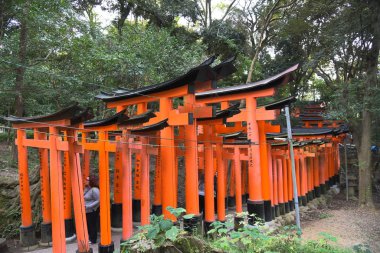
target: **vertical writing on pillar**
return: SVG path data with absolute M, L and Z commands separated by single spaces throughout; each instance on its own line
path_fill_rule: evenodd
M 249 163 L 249 167 L 253 167 L 254 163 L 253 159 L 253 155 L 252 142 L 249 146 L 248 153 Z M 247 130 L 248 140 L 252 141 L 251 140 L 253 139 L 252 124 L 251 122 L 247 122 Z
M 135 178 L 136 178 L 140 179 L 141 175 L 141 157 L 140 155 L 136 155 L 135 158 Z M 135 189 L 139 194 L 141 189 L 140 180 L 135 180 Z M 140 194 L 139 196 L 135 196 L 139 198 L 140 198 Z
M 65 209 L 67 206 L 67 201 L 68 196 L 71 196 L 66 192 L 67 190 L 67 177 L 70 176 L 68 173 L 67 169 L 69 165 L 68 156 L 68 152 L 66 152 L 64 153 L 63 166 L 63 190 L 64 194 L 63 195 L 63 201 Z M 57 154 L 60 155 L 60 154 L 61 153 Z
M 44 177 L 43 169 L 42 162 L 43 164 L 42 154 L 42 150 L 39 150 L 39 154 L 40 168 L 40 185 L 41 193 L 45 192 L 45 185 L 44 181 L 46 180 Z M 41 201 L 42 213 L 44 213 L 45 209 L 45 198 L 44 194 L 41 194 Z
M 120 191 L 120 167 L 119 165 L 121 161 L 121 158 L 120 151 L 119 151 L 115 153 L 115 163 L 114 180 L 115 184 L 114 191 L 114 199 L 116 196 L 120 196 L 121 192 Z
M 19 174 L 20 193 L 20 198 L 21 200 L 24 199 L 24 175 L 21 171 Z M 21 213 L 23 213 L 23 209 L 24 209 L 23 205 L 23 201 L 20 201 Z

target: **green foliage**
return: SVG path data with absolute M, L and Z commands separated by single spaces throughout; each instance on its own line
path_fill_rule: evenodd
M 234 221 L 233 216 L 228 215 L 225 222 L 216 221 L 212 224 L 212 228 L 209 232 L 207 239 L 203 239 L 203 246 L 199 247 L 199 239 L 188 237 L 185 232 L 179 227 L 174 225 L 172 221 L 163 219 L 163 216 L 158 216 L 152 215 L 151 224 L 146 226 L 140 227 L 138 232 L 130 239 L 122 244 L 122 252 L 142 252 L 155 249 L 160 250 L 164 250 L 172 247 L 179 248 L 183 252 L 234 252 L 238 253 L 253 252 L 278 252 L 283 253 L 292 252 L 315 253 L 322 253 L 333 252 L 340 253 L 351 252 L 350 250 L 340 248 L 334 245 L 338 239 L 326 233 L 321 233 L 321 239 L 314 241 L 304 240 L 300 239 L 295 226 L 287 226 L 283 228 L 275 234 L 266 233 L 260 221 L 254 226 L 244 225 L 236 231 L 234 229 Z M 168 207 L 168 210 L 180 220 L 185 210 L 182 208 L 174 208 Z M 248 214 L 244 213 L 239 216 L 247 220 Z
M 275 234 L 269 234 L 263 231 L 263 227 L 259 225 L 251 226 L 245 226 L 236 231 L 235 232 L 231 226 L 231 222 L 227 221 L 225 224 L 218 222 L 214 222 L 214 229 L 209 233 L 216 233 L 216 236 L 212 237 L 214 239 L 210 241 L 212 247 L 222 250 L 224 252 L 302 252 L 306 253 L 317 252 L 351 252 L 350 250 L 342 249 L 330 243 L 335 243 L 337 239 L 326 233 L 323 234 L 323 238 L 317 241 L 309 241 L 300 239 L 298 235 L 295 227 L 284 227 L 282 232 Z
M 151 215 L 151 219 L 149 225 L 139 227 L 137 233 L 128 240 L 121 245 L 126 252 L 130 251 L 143 252 L 152 249 L 158 248 L 176 240 L 180 234 L 184 234 L 185 232 L 177 227 L 171 220 L 165 219 L 163 215 L 159 216 Z M 176 217 L 179 218 L 187 211 L 182 208 L 167 207 L 167 210 Z

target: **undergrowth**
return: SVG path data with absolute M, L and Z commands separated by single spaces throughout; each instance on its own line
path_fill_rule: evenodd
M 203 237 L 198 233 L 189 234 L 183 229 L 181 223 L 186 219 L 194 217 L 190 215 L 183 215 L 186 211 L 182 208 L 173 208 L 169 207 L 167 210 L 177 217 L 178 222 L 174 224 L 171 220 L 166 220 L 161 216 L 152 215 L 150 224 L 139 228 L 138 232 L 128 240 L 121 245 L 122 252 L 190 252 L 227 252 L 246 253 L 250 252 L 267 253 L 274 252 L 285 253 L 289 252 L 320 253 L 334 252 L 339 253 L 354 252 L 350 249 L 341 248 L 334 244 L 338 239 L 326 233 L 321 234 L 322 238 L 318 240 L 305 240 L 301 239 L 295 227 L 284 227 L 279 231 L 270 233 L 263 223 L 259 222 L 253 226 L 246 225 L 244 221 L 236 232 L 234 229 L 234 220 L 232 216 L 228 216 L 226 222 L 221 222 L 217 221 L 212 224 L 212 229 L 208 232 L 207 236 Z M 248 219 L 248 214 L 244 214 L 244 219 Z

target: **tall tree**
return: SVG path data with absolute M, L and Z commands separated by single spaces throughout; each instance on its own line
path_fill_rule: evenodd
M 285 15 L 288 10 L 288 8 L 293 6 L 296 1 L 279 0 L 271 1 L 267 1 L 263 0 L 261 1 L 257 1 L 255 5 L 251 7 L 251 0 L 247 8 L 247 23 L 250 31 L 251 31 L 257 34 L 251 36 L 251 43 L 254 48 L 254 52 L 251 63 L 249 68 L 246 82 L 248 83 L 252 81 L 252 76 L 254 69 L 256 63 L 259 55 L 265 46 L 271 39 L 275 35 L 273 32 L 273 27 L 275 22 L 285 18 Z
M 359 199 L 360 205 L 373 207 L 372 190 L 372 174 L 371 153 L 370 149 L 371 145 L 371 141 L 373 120 L 373 93 L 378 85 L 378 73 L 380 42 L 380 2 L 376 0 L 368 0 L 368 7 L 371 11 L 369 16 L 366 17 L 369 19 L 369 30 L 372 35 L 370 41 L 371 47 L 366 58 L 367 71 L 366 71 L 364 83 L 364 93 L 362 115 L 362 133 L 360 139 L 360 143 L 358 155 L 359 161 Z

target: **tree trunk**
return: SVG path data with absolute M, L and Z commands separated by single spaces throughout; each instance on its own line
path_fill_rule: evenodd
M 15 110 L 15 115 L 20 117 L 23 116 L 24 110 L 24 101 L 23 94 L 24 84 L 25 66 L 26 62 L 27 40 L 27 27 L 26 23 L 25 14 L 21 21 L 20 26 L 19 49 L 18 57 L 19 63 L 15 70 L 16 74 L 15 85 L 16 96 L 15 101 L 15 105 L 14 112 Z
M 258 56 L 261 50 L 261 40 L 260 42 L 257 48 L 256 48 L 254 56 L 252 60 L 248 74 L 248 76 L 246 82 L 247 83 L 253 82 L 252 81 L 252 77 L 254 69 L 255 63 L 257 62 Z
M 373 30 L 372 49 L 368 52 L 367 63 L 368 68 L 367 71 L 367 77 L 365 81 L 365 93 L 366 95 L 363 102 L 362 123 L 362 128 L 360 140 L 360 145 L 358 154 L 359 162 L 359 202 L 360 206 L 368 206 L 373 207 L 372 192 L 372 174 L 371 153 L 370 149 L 371 145 L 372 125 L 372 117 L 371 108 L 372 104 L 370 99 L 375 96 L 371 96 L 373 88 L 377 87 L 377 72 L 380 44 L 380 3 L 376 0 L 372 0 L 371 5 L 374 15 L 372 25 Z
M 360 206 L 373 206 L 372 197 L 372 182 L 371 178 L 372 172 L 371 157 L 371 153 L 370 149 L 371 143 L 372 124 L 371 119 L 372 119 L 371 114 L 368 109 L 364 109 L 362 123 L 362 127 L 363 131 L 362 131 L 359 150 L 358 154 L 359 166 L 359 202 Z

